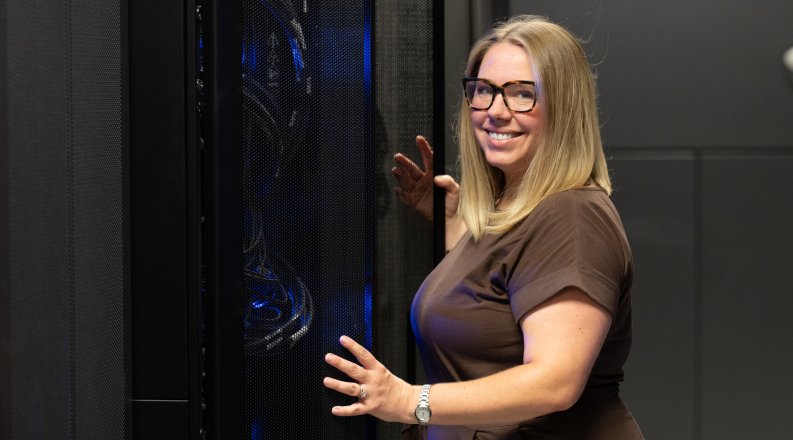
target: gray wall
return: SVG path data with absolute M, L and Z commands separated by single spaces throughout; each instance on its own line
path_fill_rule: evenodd
M 793 228 L 789 227 L 793 204 L 793 83 L 782 67 L 781 54 L 793 44 L 793 3 L 786 0 L 757 2 L 723 1 L 619 2 L 499 1 L 489 2 L 470 0 L 468 8 L 447 6 L 447 119 L 457 111 L 458 85 L 468 45 L 491 21 L 510 14 L 531 13 L 549 16 L 583 38 L 598 76 L 603 134 L 616 189 L 613 198 L 620 211 L 634 251 L 637 271 L 634 292 L 634 348 L 626 368 L 625 397 L 649 439 L 715 439 L 788 438 L 790 430 L 784 425 L 793 407 L 793 381 L 788 370 L 793 358 L 793 322 L 785 313 L 793 304 L 793 282 L 789 274 L 793 256 Z M 448 154 L 448 167 L 455 169 L 454 155 Z M 451 137 L 446 148 L 455 148 Z

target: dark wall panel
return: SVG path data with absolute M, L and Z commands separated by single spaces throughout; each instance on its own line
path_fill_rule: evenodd
M 613 171 L 613 200 L 621 215 L 634 255 L 635 268 L 633 289 L 634 335 L 633 348 L 627 364 L 623 396 L 648 438 L 671 439 L 691 439 L 693 430 L 694 375 L 695 345 L 695 294 L 694 290 L 695 262 L 695 162 L 693 152 L 685 150 L 652 150 L 610 149 L 610 167 Z
M 702 439 L 786 438 L 790 436 L 790 410 L 793 406 L 793 378 L 790 373 L 793 362 L 793 321 L 789 315 L 793 304 L 793 282 L 790 275 L 793 262 L 793 229 L 790 222 L 793 209 L 793 150 L 761 150 L 748 151 L 712 151 L 704 154 L 702 170 L 703 216 L 702 282 L 703 370 L 702 403 L 703 418 Z
M 603 131 L 606 142 L 611 146 L 666 147 L 793 146 L 793 89 L 782 66 L 782 54 L 793 42 L 790 30 L 793 16 L 793 3 L 788 0 L 771 0 L 758 2 L 707 0 L 695 2 L 677 0 L 660 2 L 649 0 L 626 2 L 607 2 L 592 0 L 575 2 L 510 0 L 510 13 L 530 13 L 546 15 L 570 28 L 585 41 L 597 72 L 604 126 Z

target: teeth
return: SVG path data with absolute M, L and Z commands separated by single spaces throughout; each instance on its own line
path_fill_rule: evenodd
M 518 134 L 508 133 L 504 133 L 488 132 L 489 137 L 496 140 L 507 140 L 518 136 Z

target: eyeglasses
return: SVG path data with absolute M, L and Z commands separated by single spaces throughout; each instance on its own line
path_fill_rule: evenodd
M 513 112 L 528 112 L 533 109 L 536 103 L 536 89 L 534 81 L 522 80 L 509 81 L 499 86 L 486 79 L 482 79 L 473 77 L 465 77 L 462 81 L 466 98 L 470 107 L 475 110 L 486 110 L 491 107 L 497 94 L 501 94 L 503 98 L 505 106 Z

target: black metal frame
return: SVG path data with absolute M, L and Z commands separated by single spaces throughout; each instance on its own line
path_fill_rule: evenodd
M 124 438 L 133 438 L 133 423 L 134 419 L 132 397 L 133 392 L 132 329 L 132 290 L 131 275 L 132 271 L 131 250 L 132 237 L 130 224 L 131 215 L 130 154 L 131 139 L 130 108 L 129 104 L 130 100 L 129 87 L 130 83 L 129 36 L 129 0 L 121 0 L 120 23 L 121 86 L 122 138 L 122 156 L 121 160 L 122 174 L 122 236 L 123 306 L 123 352 L 125 387 L 124 391 L 125 403 L 125 417 L 123 429 Z M 4 40 L 1 32 L 0 41 Z M 0 429 L 0 436 L 2 436 L 2 429 Z M 5 114 L 1 109 L 0 114 Z
M 201 359 L 202 343 L 200 245 L 200 157 L 197 130 L 195 79 L 198 41 L 194 1 L 164 2 L 153 0 L 126 1 L 123 35 L 126 53 L 125 101 L 128 118 L 129 146 L 127 150 L 129 200 L 123 208 L 129 213 L 130 243 L 126 261 L 131 287 L 130 327 L 131 331 L 132 432 L 134 436 L 152 439 L 200 439 L 202 425 L 201 388 L 202 368 Z
M 433 164 L 433 172 L 435 176 L 446 174 L 445 167 L 445 135 L 446 131 L 445 122 L 445 86 L 444 68 L 445 62 L 444 49 L 445 45 L 444 24 L 445 12 L 443 0 L 433 0 L 433 83 L 435 84 L 433 98 L 433 110 L 435 115 L 433 123 L 433 133 L 435 145 Z M 445 237 L 445 221 L 435 221 L 433 225 L 434 233 L 434 259 L 437 265 L 446 254 Z M 445 219 L 445 190 L 434 185 L 433 201 L 434 199 L 433 213 L 434 219 Z
M 205 289 L 206 349 L 206 411 L 205 418 L 207 439 L 242 439 L 243 415 L 243 360 L 244 352 L 242 298 L 243 280 L 242 207 L 242 155 L 240 147 L 242 96 L 241 64 L 242 6 L 239 0 L 207 0 L 202 7 L 204 39 L 205 95 L 204 114 L 202 120 L 205 144 L 203 155 L 203 198 L 204 202 L 203 251 Z

